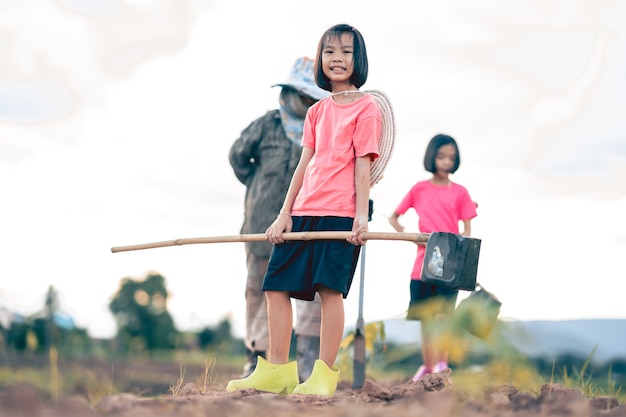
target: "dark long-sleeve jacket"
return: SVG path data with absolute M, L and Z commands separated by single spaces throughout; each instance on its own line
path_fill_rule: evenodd
M 282 126 L 279 110 L 270 110 L 263 116 L 254 121 L 242 131 L 241 135 L 232 145 L 229 154 L 230 163 L 238 180 L 246 186 L 244 220 L 240 233 L 264 233 L 269 225 L 274 221 L 282 205 L 294 171 L 300 158 L 301 147 L 288 139 Z M 247 251 L 257 256 L 269 258 L 272 246 L 270 242 L 245 242 Z

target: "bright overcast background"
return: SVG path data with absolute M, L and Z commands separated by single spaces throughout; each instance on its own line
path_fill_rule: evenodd
M 337 23 L 351 23 L 365 35 L 371 74 L 362 89 L 384 90 L 393 102 L 397 124 L 396 148 L 384 178 L 370 193 L 376 208 L 370 231 L 392 231 L 386 219 L 414 183 L 428 177 L 421 164 L 427 141 L 439 131 L 457 138 L 463 161 L 453 180 L 467 187 L 479 207 L 472 231 L 482 242 L 477 280 L 502 300 L 502 319 L 626 318 L 626 219 L 626 1 L 533 0 L 350 1 L 121 0 L 0 0 L 0 303 L 26 315 L 42 308 L 48 285 L 58 289 L 62 308 L 93 336 L 111 337 L 116 326 L 107 306 L 123 277 L 142 279 L 150 270 L 164 275 L 171 296 L 168 308 L 180 330 L 196 330 L 230 315 L 237 333 L 242 334 L 244 315 L 245 258 L 243 243 L 180 246 L 112 254 L 111 247 L 182 238 L 239 234 L 243 213 L 244 187 L 236 180 L 228 162 L 228 148 L 250 122 L 277 106 L 279 90 L 270 86 L 286 79 L 294 59 L 302 55 L 313 56 L 322 31 Z M 413 243 L 373 241 L 367 245 L 364 308 L 365 321 L 403 316 L 409 300 L 409 276 L 416 252 Z M 358 311 L 360 269 L 346 304 L 346 324 L 355 323 Z M 408 231 L 417 231 L 415 214 L 402 219 Z

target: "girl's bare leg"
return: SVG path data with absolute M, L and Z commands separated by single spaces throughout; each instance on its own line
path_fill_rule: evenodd
M 268 315 L 269 341 L 269 362 L 276 364 L 283 364 L 288 363 L 292 329 L 293 323 L 293 316 L 291 300 L 287 292 L 279 291 L 266 291 Z
M 325 362 L 328 367 L 332 370 L 336 359 L 343 335 L 345 317 L 344 312 L 343 295 L 339 292 L 326 288 L 320 288 L 319 292 L 322 305 L 320 343 L 320 359 Z
M 424 364 L 427 368 L 432 370 L 434 366 L 437 362 L 437 356 L 436 352 L 437 348 L 434 339 L 432 326 L 435 324 L 430 320 L 422 320 L 421 324 L 422 344 L 421 348 L 423 361 Z
M 448 361 L 451 341 L 451 335 L 449 327 L 449 317 L 446 315 L 441 315 L 439 318 L 442 328 L 438 334 L 438 338 L 437 342 L 438 348 L 436 359 L 436 362 L 445 362 L 447 365 Z

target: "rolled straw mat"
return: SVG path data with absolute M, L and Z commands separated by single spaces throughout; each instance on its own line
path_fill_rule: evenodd
M 379 145 L 379 155 L 370 166 L 370 187 L 372 187 L 382 179 L 384 171 L 392 155 L 395 143 L 396 132 L 395 117 L 391 103 L 386 94 L 378 90 L 368 90 L 363 92 L 372 95 L 377 102 L 380 109 L 382 122 L 381 135 Z

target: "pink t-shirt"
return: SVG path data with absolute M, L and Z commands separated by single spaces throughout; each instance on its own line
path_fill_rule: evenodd
M 370 155 L 374 158 L 378 157 L 381 128 L 381 117 L 378 105 L 373 97 L 367 94 L 353 103 L 339 104 L 330 97 L 319 101 L 309 108 L 304 125 L 302 146 L 314 149 L 314 154 L 306 169 L 302 186 L 293 204 L 292 211 L 293 215 L 356 217 L 356 193 L 354 177 L 355 158 Z
M 442 232 L 459 233 L 459 221 L 472 219 L 477 215 L 476 204 L 472 201 L 468 192 L 463 186 L 452 182 L 446 186 L 433 184 L 429 181 L 421 181 L 413 186 L 396 209 L 396 213 L 402 215 L 409 209 L 414 208 L 419 218 L 418 223 L 419 230 L 423 233 Z M 425 251 L 425 246 L 418 246 L 418 252 L 411 276 L 412 279 L 420 279 Z

